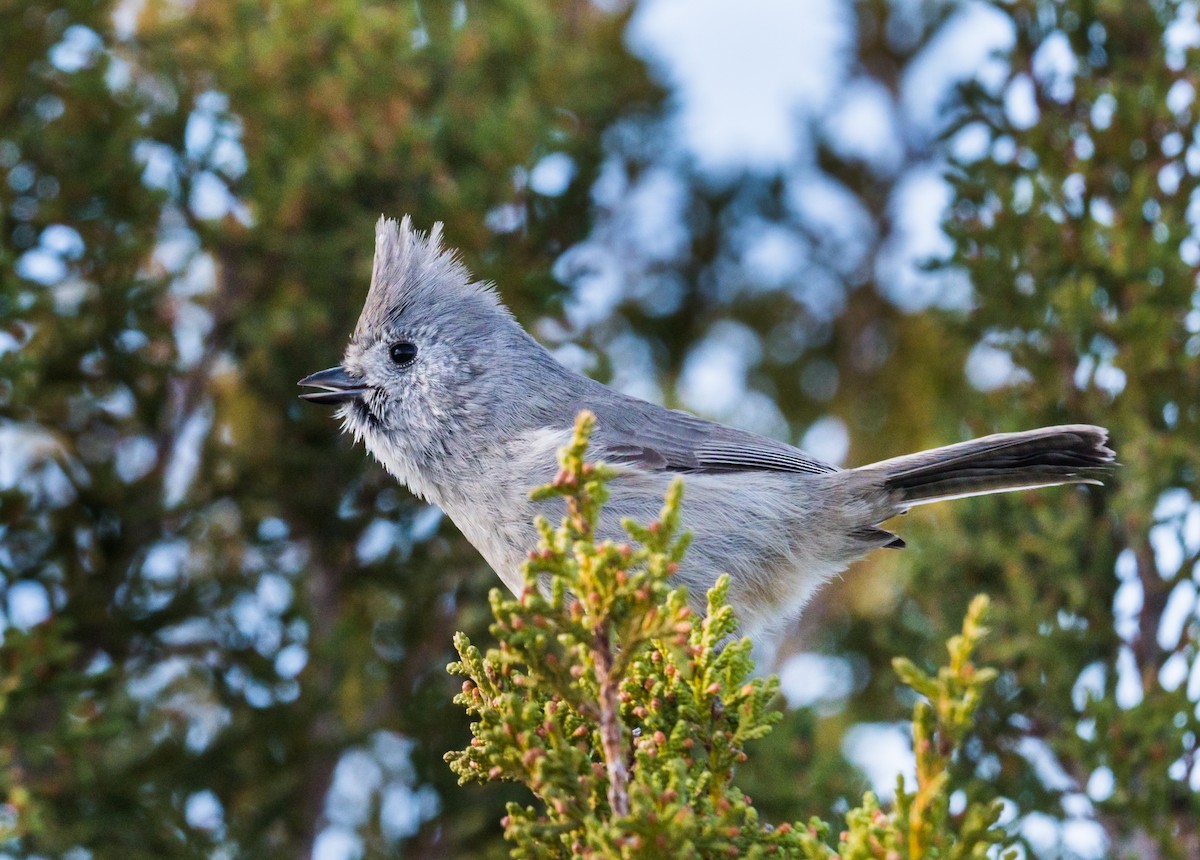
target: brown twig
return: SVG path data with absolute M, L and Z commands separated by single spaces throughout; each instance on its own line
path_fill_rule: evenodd
M 601 741 L 608 777 L 607 797 L 614 816 L 627 817 L 630 811 L 628 790 L 629 774 L 622 743 L 622 736 L 619 709 L 618 680 L 613 677 L 614 656 L 607 626 L 602 624 L 595 631 L 596 646 L 593 655 L 599 689 L 600 731 Z

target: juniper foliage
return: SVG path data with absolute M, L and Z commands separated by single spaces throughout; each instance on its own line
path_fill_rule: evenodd
M 984 597 L 974 600 L 961 633 L 949 642 L 950 663 L 931 677 L 909 660 L 896 660 L 896 672 L 921 695 L 914 712 L 917 785 L 899 784 L 894 809 L 886 812 L 870 792 L 848 815 L 835 854 L 827 841 L 833 828 L 816 818 L 773 826 L 760 818 L 749 797 L 733 784 L 735 766 L 747 760 L 746 743 L 766 735 L 782 715 L 773 706 L 779 679 L 754 677 L 750 640 L 736 638 L 736 619 L 726 601 L 730 579 L 723 575 L 708 593 L 707 615 L 696 619 L 688 608 L 685 588 L 672 586 L 670 578 L 686 551 L 689 535 L 680 533 L 681 479 L 670 485 L 659 519 L 647 526 L 623 521 L 630 542 L 597 541 L 595 535 L 613 469 L 584 459 L 595 418 L 585 411 L 578 418 L 572 442 L 560 452 L 560 471 L 552 483 L 532 491 L 534 499 L 563 498 L 567 510 L 558 528 L 539 517 L 540 542 L 525 564 L 525 587 L 518 597 L 493 588 L 490 597 L 497 646 L 483 652 L 460 632 L 454 640 L 461 659 L 447 668 L 466 679 L 456 700 L 474 719 L 470 745 L 445 756 L 461 782 L 506 780 L 525 784 L 540 802 L 536 805 L 510 804 L 502 824 L 514 858 L 601 857 L 654 857 L 951 858 L 982 857 L 1005 836 L 996 826 L 1001 804 L 973 803 L 957 815 L 950 814 L 950 761 L 971 730 L 974 713 L 995 671 L 975 668 L 970 658 L 983 633 Z

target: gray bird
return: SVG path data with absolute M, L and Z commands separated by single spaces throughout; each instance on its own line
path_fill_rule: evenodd
M 647 523 L 657 515 L 670 480 L 684 475 L 683 523 L 693 534 L 692 546 L 676 577 L 687 586 L 695 608 L 702 611 L 705 593 L 722 571 L 731 574 L 730 600 L 745 635 L 764 641 L 798 613 L 820 585 L 875 548 L 905 546 L 902 540 L 879 525 L 918 504 L 990 493 L 1072 483 L 1096 483 L 1115 459 L 1103 427 L 1070 425 L 994 435 L 851 469 L 839 469 L 786 444 L 627 396 L 563 367 L 517 323 L 490 286 L 476 282 L 451 250 L 443 249 L 440 224 L 427 235 L 414 230 L 408 217 L 400 223 L 382 218 L 377 227 L 373 273 L 366 303 L 340 365 L 305 377 L 299 384 L 316 390 L 300 395 L 312 403 L 337 405 L 343 424 L 401 484 L 443 509 L 512 591 L 522 588 L 521 565 L 537 539 L 531 523 L 538 512 L 557 518 L 552 502 L 532 503 L 527 492 L 551 479 L 557 470 L 556 451 L 570 439 L 576 414 L 586 408 L 598 417 L 589 454 L 619 468 L 605 517 L 611 538 L 617 538 L 621 516 Z

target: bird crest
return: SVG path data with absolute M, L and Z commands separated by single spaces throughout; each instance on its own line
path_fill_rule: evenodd
M 438 221 L 427 234 L 415 229 L 410 216 L 406 215 L 399 221 L 381 217 L 377 223 L 372 277 L 366 301 L 355 332 L 357 337 L 385 325 L 398 322 L 408 309 L 415 306 L 445 308 L 456 305 L 482 303 L 486 309 L 499 307 L 498 297 L 490 286 L 473 280 L 453 249 L 444 248 L 442 240 L 443 225 Z

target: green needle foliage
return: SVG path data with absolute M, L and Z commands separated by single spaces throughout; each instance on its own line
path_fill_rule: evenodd
M 905 836 L 908 858 L 956 858 L 985 857 L 991 844 L 1001 841 L 999 831 L 993 829 L 1003 809 L 1000 802 L 970 804 L 958 820 L 952 822 L 950 810 L 950 767 L 955 753 L 972 729 L 974 717 L 987 685 L 998 676 L 994 668 L 976 668 L 972 661 L 974 650 L 987 631 L 982 622 L 988 603 L 986 596 L 980 594 L 971 602 L 960 633 L 948 641 L 949 665 L 940 668 L 935 677 L 925 673 L 907 658 L 896 658 L 892 663 L 901 680 L 924 697 L 914 706 L 913 737 L 916 762 L 916 791 L 908 792 L 901 779 L 897 789 L 894 823 L 897 831 Z M 847 856 L 873 857 L 878 855 L 862 853 Z
M 596 541 L 596 529 L 614 470 L 584 460 L 595 418 L 585 411 L 579 415 L 572 443 L 560 452 L 560 471 L 552 483 L 532 491 L 535 499 L 563 498 L 567 511 L 557 529 L 539 517 L 540 542 L 525 564 L 525 587 L 517 598 L 494 588 L 490 595 L 497 646 L 484 653 L 460 632 L 454 640 L 460 657 L 448 670 L 467 678 L 455 699 L 474 719 L 470 746 L 445 756 L 461 782 L 506 780 L 526 784 L 540 802 L 539 807 L 510 804 L 503 824 L 514 858 L 624 857 L 961 858 L 982 857 L 1005 836 L 996 826 L 1001 803 L 971 803 L 957 816 L 950 812 L 952 758 L 971 730 L 976 709 L 995 671 L 975 668 L 970 658 L 983 634 L 984 596 L 972 602 L 961 634 L 949 641 L 950 663 L 930 677 L 908 660 L 896 660 L 896 672 L 922 696 L 913 715 L 918 781 L 910 792 L 901 781 L 894 810 L 884 811 L 870 792 L 848 816 L 835 854 L 827 840 L 833 828 L 817 819 L 774 826 L 760 819 L 749 798 L 733 784 L 734 768 L 746 759 L 745 743 L 766 735 L 782 715 L 771 706 L 779 687 L 777 677 L 753 678 L 750 640 L 735 638 L 737 622 L 726 601 L 729 579 L 724 575 L 708 593 L 706 617 L 697 620 L 687 605 L 686 591 L 669 580 L 687 549 L 688 536 L 680 533 L 681 479 L 671 484 L 659 519 L 648 526 L 623 521 L 631 542 Z

